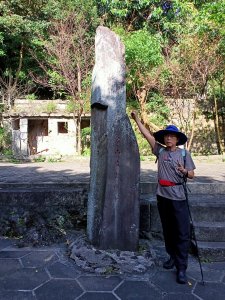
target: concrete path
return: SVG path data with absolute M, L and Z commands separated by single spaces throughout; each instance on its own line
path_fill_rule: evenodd
M 79 300 L 141 300 L 158 299 L 187 300 L 196 299 L 210 300 L 214 299 L 225 300 L 225 262 L 217 263 L 203 263 L 205 285 L 201 285 L 201 276 L 198 263 L 194 257 L 190 256 L 189 265 L 187 272 L 188 278 L 188 284 L 184 285 L 177 284 L 175 270 L 163 270 L 162 263 L 166 258 L 163 242 L 154 239 L 150 244 L 160 263 L 145 274 L 135 274 L 116 276 L 111 275 L 105 276 L 89 274 L 80 269 L 68 258 L 66 245 L 62 244 L 49 247 L 21 248 L 16 247 L 15 241 L 0 237 L 0 300 Z M 77 159 L 69 162 L 51 163 L 30 163 L 16 164 L 0 162 L 0 184 L 41 183 L 72 183 L 89 181 L 89 159 Z M 225 163 L 221 161 L 201 161 L 196 163 L 197 168 L 195 182 L 225 183 Z M 156 181 L 156 165 L 152 162 L 141 162 L 141 181 Z
M 16 164 L 0 161 L 0 183 L 40 183 L 42 182 L 64 183 L 89 182 L 90 173 L 89 158 L 78 158 L 71 161 L 52 163 L 22 163 Z M 189 182 L 197 183 L 200 182 L 210 182 L 225 183 L 225 163 L 218 159 L 210 160 L 199 160 L 195 159 L 196 169 L 195 173 L 196 175 L 194 180 Z M 157 174 L 157 165 L 152 161 L 147 162 L 142 160 L 141 165 L 141 181 L 150 182 L 156 182 Z

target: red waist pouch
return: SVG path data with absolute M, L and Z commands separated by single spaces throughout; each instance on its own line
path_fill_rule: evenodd
M 160 185 L 163 186 L 168 186 L 166 187 L 171 186 L 175 186 L 176 184 L 176 183 L 166 180 L 160 179 L 159 182 Z

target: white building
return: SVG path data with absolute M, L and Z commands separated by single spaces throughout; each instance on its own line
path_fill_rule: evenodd
M 74 117 L 72 113 L 66 112 L 66 101 L 58 100 L 35 100 L 17 99 L 13 108 L 11 111 L 4 115 L 4 121 L 8 127 L 12 129 L 12 147 L 14 155 L 24 157 L 37 154 L 56 155 L 75 155 L 77 151 L 77 121 L 76 116 Z M 82 117 L 81 128 L 90 126 L 90 115 Z

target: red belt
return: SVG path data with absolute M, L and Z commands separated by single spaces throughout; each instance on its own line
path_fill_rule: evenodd
M 166 180 L 161 179 L 158 181 L 161 186 L 165 186 L 165 187 L 178 185 L 182 185 L 182 183 L 177 183 Z

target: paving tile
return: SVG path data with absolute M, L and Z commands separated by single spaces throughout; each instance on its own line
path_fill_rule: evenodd
M 206 270 L 208 271 L 203 271 L 203 277 L 204 281 L 213 281 L 211 282 L 221 281 L 223 277 L 223 276 L 222 272 L 215 270 Z M 202 277 L 200 271 L 190 270 L 188 273 L 189 276 L 199 282 L 202 281 Z
M 86 291 L 112 291 L 122 280 L 120 277 L 116 276 L 111 276 L 107 277 L 101 276 L 82 276 L 77 279 L 77 280 L 82 286 Z
M 24 267 L 32 267 L 36 268 L 38 267 L 42 267 L 46 265 L 49 265 L 58 260 L 58 258 L 55 253 L 56 252 L 50 251 L 34 251 L 29 254 L 21 259 L 22 263 L 23 263 Z
M 13 292 L 15 291 L 0 291 L 0 299 L 5 300 L 35 300 L 35 298 L 32 294 L 32 292 L 27 292 L 19 291 Z
M 49 277 L 45 271 L 41 269 L 31 268 L 25 268 L 18 270 L 9 274 L 8 274 L 0 279 L 0 289 L 5 290 L 31 290 L 50 279 L 49 278 Z
M 225 272 L 225 262 L 214 262 L 212 263 L 207 263 L 203 264 L 203 266 L 209 269 L 216 270 L 220 270 Z
M 178 294 L 174 293 L 170 293 L 172 294 L 168 294 L 163 297 L 163 300 L 182 300 L 180 299 L 185 300 L 198 300 L 196 299 L 200 300 L 199 299 L 197 296 L 190 294 L 176 293 Z
M 0 259 L 0 278 L 4 277 L 5 276 L 9 273 L 11 272 L 15 272 L 17 270 L 21 268 L 21 265 L 18 259 Z
M 13 245 L 13 241 L 12 240 L 1 237 L 0 238 L 0 250 L 1 250 Z
M 30 253 L 29 251 L 7 251 L 3 250 L 1 251 L 0 252 L 0 258 L 20 258 Z
M 83 293 L 83 291 L 76 281 L 74 280 L 67 279 L 63 280 L 59 279 L 53 279 L 48 282 L 37 289 L 36 288 L 35 293 L 37 300 L 63 300 L 61 299 L 69 300 L 73 300 L 75 299 Z
M 178 284 L 176 281 L 176 271 L 174 270 L 170 271 L 158 271 L 156 274 L 151 280 L 158 288 L 164 292 L 169 293 L 180 293 L 178 292 L 187 293 L 191 293 L 193 287 L 195 283 L 196 282 L 188 277 L 188 283 L 189 284 Z M 188 272 L 187 275 L 188 276 Z
M 221 283 L 207 283 L 204 285 L 198 283 L 195 288 L 193 292 L 194 292 L 194 294 L 200 297 L 205 300 L 210 300 L 214 299 L 219 300 L 224 300 L 225 298 L 225 284 Z
M 76 278 L 80 273 L 75 267 L 69 266 L 66 265 L 60 262 L 57 262 L 47 268 L 50 274 L 53 278 Z
M 117 295 L 123 300 L 145 300 L 149 299 L 150 294 L 151 295 L 151 299 L 157 300 L 158 299 L 162 299 L 162 294 L 158 291 L 148 282 L 138 281 L 125 281 L 113 292 Z
M 78 299 L 80 300 L 115 300 L 119 299 L 117 298 L 112 294 L 110 293 L 106 293 L 102 292 L 104 293 L 94 292 L 87 292 Z

